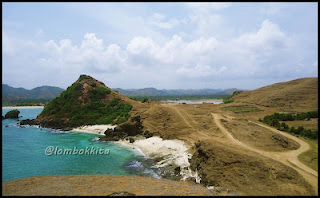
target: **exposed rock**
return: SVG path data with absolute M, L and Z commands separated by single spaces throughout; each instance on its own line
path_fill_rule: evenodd
M 133 143 L 135 141 L 133 137 L 132 139 L 130 136 L 129 141 L 131 143 Z
M 37 125 L 36 121 L 34 120 L 36 119 L 30 119 L 32 120 L 28 119 L 25 119 L 27 120 L 22 120 L 20 121 L 20 125 Z
M 100 141 L 117 141 L 121 139 L 123 139 L 128 135 L 124 132 L 120 131 L 114 131 L 111 129 L 107 129 L 104 134 L 105 134 L 105 136 L 100 138 Z
M 114 132 L 123 132 L 127 134 L 129 136 L 134 136 L 140 134 L 143 127 L 141 121 L 140 115 L 138 115 L 133 117 L 132 117 L 127 121 L 121 124 L 116 127 L 115 126 Z
M 152 132 L 151 134 L 148 130 L 143 133 L 144 137 L 149 138 L 153 136 Z
M 123 191 L 119 192 L 114 192 L 111 194 L 106 196 L 137 196 L 134 194 L 126 191 Z
M 106 135 L 100 139 L 102 140 L 100 141 L 117 141 L 121 139 L 125 139 L 128 136 L 134 136 L 139 134 L 143 132 L 142 131 L 141 129 L 143 128 L 140 117 L 139 115 L 132 117 L 127 121 L 121 124 L 114 128 L 114 130 L 110 129 L 107 129 L 104 134 Z M 134 143 L 134 139 L 133 138 L 129 138 L 130 143 Z
M 6 119 L 14 119 L 19 118 L 19 116 L 20 110 L 19 112 L 16 108 L 15 110 L 12 110 L 6 113 L 5 118 Z

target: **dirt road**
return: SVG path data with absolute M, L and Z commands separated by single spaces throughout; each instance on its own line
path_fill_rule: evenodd
M 251 121 L 248 121 L 258 125 L 266 128 L 276 133 L 280 134 L 293 140 L 299 143 L 300 147 L 296 150 L 284 152 L 270 152 L 257 149 L 241 142 L 233 137 L 230 132 L 226 129 L 224 125 L 221 121 L 221 119 L 232 120 L 232 117 L 225 117 L 219 114 L 211 113 L 216 124 L 230 141 L 235 144 L 247 149 L 258 153 L 264 156 L 280 162 L 288 166 L 293 168 L 299 172 L 305 179 L 314 189 L 317 195 L 318 189 L 318 173 L 314 170 L 301 163 L 298 159 L 298 156 L 309 149 L 309 144 L 296 137 L 292 136 L 288 134 L 267 126 L 262 124 Z

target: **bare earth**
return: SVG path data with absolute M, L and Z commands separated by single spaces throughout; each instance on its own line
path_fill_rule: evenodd
M 30 177 L 22 179 L 5 182 L 2 184 L 4 196 L 12 195 L 17 196 L 35 196 L 39 195 L 46 196 L 90 196 L 103 196 L 112 194 L 131 193 L 135 195 L 148 195 L 152 196 L 163 195 L 188 196 L 203 195 L 201 196 L 216 195 L 213 192 L 200 185 L 195 185 L 189 182 L 180 182 L 163 179 L 159 179 L 137 176 L 125 176 L 103 175 L 77 175 L 73 176 L 48 176 Z

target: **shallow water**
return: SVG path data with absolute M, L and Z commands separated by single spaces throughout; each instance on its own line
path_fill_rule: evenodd
M 131 175 L 139 175 L 160 178 L 156 173 L 156 169 L 151 168 L 152 162 L 144 163 L 148 160 L 138 152 L 134 152 L 130 149 L 108 142 L 98 142 L 99 135 L 82 133 L 66 132 L 34 126 L 24 126 L 20 128 L 16 119 L 7 119 L 2 121 L 2 167 L 2 181 L 6 181 L 33 176 L 46 175 L 71 175 L 94 174 Z M 58 155 L 58 152 L 49 156 L 45 154 L 45 150 L 49 146 L 60 149 L 72 149 L 74 153 L 74 146 L 78 150 L 89 148 L 109 150 L 109 154 L 103 154 L 87 153 L 81 155 L 77 154 L 64 154 Z M 22 109 L 18 109 L 23 117 L 18 119 L 34 119 L 42 110 L 42 108 Z M 2 109 L 2 115 L 11 110 L 13 109 Z M 136 167 L 134 164 L 140 164 Z

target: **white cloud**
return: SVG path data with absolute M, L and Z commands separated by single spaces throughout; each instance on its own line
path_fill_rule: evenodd
M 57 41 L 50 40 L 45 42 L 38 41 L 34 42 L 16 38 L 3 32 L 3 46 L 5 74 L 11 78 L 15 77 L 16 73 L 27 73 L 31 71 L 37 71 L 36 75 L 30 77 L 35 79 L 40 75 L 45 76 L 45 83 L 63 87 L 70 84 L 82 73 L 100 77 L 101 80 L 108 80 L 107 85 L 112 87 L 135 86 L 145 87 L 149 85 L 165 85 L 169 87 L 174 83 L 183 85 L 190 78 L 203 78 L 208 79 L 207 83 L 211 83 L 215 80 L 233 80 L 239 78 L 263 78 L 273 76 L 296 76 L 297 72 L 309 74 L 315 71 L 304 70 L 307 66 L 300 63 L 304 60 L 294 55 L 304 49 L 295 48 L 295 39 L 282 30 L 277 24 L 265 18 L 261 23 L 260 27 L 254 31 L 245 33 L 227 40 L 223 40 L 211 35 L 205 35 L 186 40 L 183 36 L 176 34 L 162 42 L 147 36 L 135 36 L 123 47 L 117 43 L 107 43 L 94 33 L 86 33 L 78 45 L 74 44 L 72 39 L 64 39 Z M 158 13 L 153 16 L 158 20 L 166 20 L 165 16 Z M 56 82 L 57 74 L 66 81 Z M 23 63 L 27 67 L 20 67 Z M 200 25 L 198 29 L 202 30 Z
M 277 25 L 271 22 L 267 19 L 262 22 L 262 23 L 261 27 L 258 32 L 250 33 L 243 34 L 243 35 L 239 37 L 238 42 L 248 47 L 253 48 L 272 49 L 276 47 L 279 48 L 284 47 L 287 41 L 286 36 L 280 29 Z
M 196 78 L 210 76 L 214 75 L 218 75 L 222 73 L 227 70 L 227 67 L 223 66 L 218 69 L 219 70 L 214 70 L 211 66 L 207 65 L 199 65 L 199 64 L 194 67 L 189 68 L 185 67 L 180 68 L 175 71 L 179 74 L 185 75 L 189 77 L 198 77 Z

